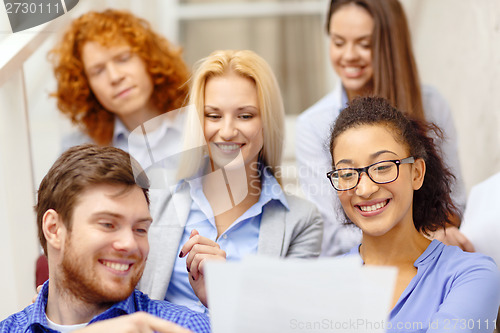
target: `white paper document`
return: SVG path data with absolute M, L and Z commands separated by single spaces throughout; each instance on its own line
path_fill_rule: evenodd
M 260 257 L 252 257 L 238 262 L 207 262 L 205 270 L 212 331 L 216 333 L 266 333 L 309 332 L 384 332 L 392 298 L 397 269 L 390 267 L 363 266 L 357 257 L 348 257 L 311 260 L 275 259 Z

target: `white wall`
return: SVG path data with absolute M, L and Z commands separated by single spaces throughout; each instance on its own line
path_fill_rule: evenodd
M 34 201 L 29 152 L 28 126 L 24 112 L 24 100 L 22 94 L 22 70 L 13 75 L 11 80 L 3 85 L 0 90 L 0 223 L 1 227 L 0 238 L 0 251 L 1 255 L 0 264 L 2 271 L 0 275 L 0 284 L 2 288 L 2 299 L 0 303 L 0 320 L 13 311 L 22 309 L 29 303 L 34 291 L 34 268 L 38 247 L 33 209 Z
M 467 189 L 500 170 L 500 0 L 407 0 L 415 51 L 422 81 L 436 87 L 444 95 L 451 107 L 459 137 L 459 151 L 463 174 Z

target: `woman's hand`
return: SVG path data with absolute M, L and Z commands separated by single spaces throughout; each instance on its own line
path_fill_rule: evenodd
M 475 252 L 475 248 L 468 238 L 462 233 L 460 231 L 457 227 L 453 226 L 448 227 L 439 229 L 430 236 L 434 239 L 436 239 L 447 245 L 451 245 L 458 246 L 463 250 L 469 252 Z
M 183 257 L 187 255 L 186 262 L 187 269 L 189 276 L 190 283 L 196 295 L 205 306 L 207 306 L 207 301 L 203 269 L 204 271 L 204 264 L 206 260 L 226 260 L 226 254 L 217 243 L 207 238 L 200 235 L 197 230 L 192 230 L 189 240 L 184 244 L 178 257 Z

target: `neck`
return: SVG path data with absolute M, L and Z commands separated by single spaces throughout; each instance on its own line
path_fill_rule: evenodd
M 360 250 L 360 254 L 365 264 L 399 266 L 406 264 L 413 264 L 429 245 L 431 241 L 425 237 L 415 229 L 412 222 L 412 225 L 400 226 L 396 226 L 387 233 L 381 236 L 373 236 L 363 233 L 362 243 Z M 408 230 L 402 230 L 406 228 Z
M 226 168 L 217 171 L 221 171 L 222 177 L 216 177 L 210 176 L 204 178 L 203 185 L 203 191 L 212 208 L 213 213 L 218 223 L 218 233 L 220 234 L 226 230 L 234 221 L 260 199 L 261 185 L 260 171 L 255 164 L 250 164 L 237 167 Z M 246 172 L 246 177 L 242 177 L 242 172 Z M 210 165 L 208 170 L 213 170 Z
M 144 123 L 157 116 L 161 113 L 149 103 L 143 108 L 137 111 L 127 115 L 122 116 L 118 116 L 122 122 L 125 126 L 130 132 Z
M 349 101 L 351 101 L 355 98 L 361 96 L 368 96 L 374 94 L 373 87 L 373 86 L 371 83 L 366 86 L 362 88 L 359 90 L 354 91 L 352 90 L 346 90 L 347 97 Z
M 261 184 L 261 171 L 258 166 L 257 162 L 228 167 L 222 169 L 214 165 L 211 160 L 206 173 L 207 175 L 215 171 L 222 172 L 224 179 L 224 187 L 227 187 L 230 192 L 232 192 L 233 197 L 237 198 L 241 198 L 250 196 L 260 198 Z M 210 177 L 204 177 L 203 186 L 204 192 L 208 199 L 212 196 L 220 196 L 220 186 L 214 186 L 216 182 L 220 182 L 220 178 Z M 242 177 L 244 173 L 246 177 Z M 237 202 L 242 200 L 238 199 Z
M 60 325 L 73 325 L 87 323 L 94 317 L 108 309 L 111 305 L 90 304 L 70 293 L 58 286 L 57 278 L 49 278 L 49 290 L 46 311 L 47 317 L 53 322 Z

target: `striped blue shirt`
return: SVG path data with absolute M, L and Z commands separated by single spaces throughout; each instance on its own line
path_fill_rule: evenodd
M 166 301 L 160 301 L 152 300 L 145 294 L 135 289 L 134 292 L 125 300 L 117 303 L 104 312 L 94 317 L 88 324 L 141 311 L 151 314 L 170 321 L 196 332 L 205 333 L 210 333 L 209 320 L 206 315 L 194 312 L 184 307 L 173 304 Z M 17 313 L 12 315 L 0 323 L 0 332 L 14 332 L 18 333 L 33 332 L 57 332 L 49 328 L 45 311 L 48 298 L 48 280 L 44 285 L 35 303 L 30 305 L 23 310 Z

